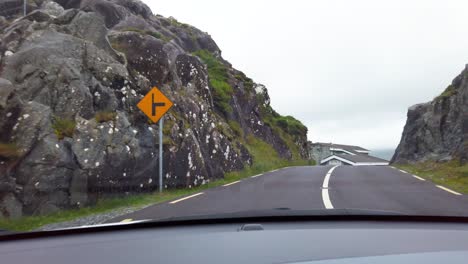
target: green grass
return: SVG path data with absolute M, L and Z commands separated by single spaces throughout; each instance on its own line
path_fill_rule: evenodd
M 283 140 L 290 150 L 292 154 L 292 159 L 301 159 L 299 148 L 299 146 L 295 144 L 295 141 L 294 136 L 291 135 L 278 128 L 274 128 L 274 130 L 280 137 Z
M 171 131 L 173 127 L 176 123 L 179 124 L 179 121 L 182 121 L 184 129 L 189 129 L 191 126 L 189 122 L 181 115 L 177 112 L 172 109 L 167 113 L 170 114 L 173 118 L 174 116 L 175 120 L 171 118 L 165 118 L 163 128 L 163 144 L 166 145 L 175 145 L 175 143 L 173 139 L 172 139 L 170 135 L 172 134 Z M 152 124 L 152 121 L 148 119 L 150 123 L 148 124 Z
M 146 31 L 146 34 L 162 40 L 165 42 L 169 42 L 171 39 L 171 38 L 161 34 L 158 32 L 150 31 Z
M 76 125 L 75 121 L 71 119 L 55 117 L 52 124 L 53 129 L 59 140 L 63 139 L 65 137 L 73 137 Z
M 394 164 L 394 166 L 418 176 L 422 177 L 435 183 L 452 189 L 456 191 L 461 193 L 468 194 L 468 164 L 462 165 L 457 161 L 451 161 L 449 162 L 426 162 L 415 164 Z
M 234 76 L 237 80 L 244 82 L 243 83 L 245 88 L 248 93 L 253 92 L 253 89 L 254 83 L 252 79 L 248 77 L 242 72 L 239 73 Z
M 118 42 L 114 39 L 111 39 L 110 41 L 111 47 L 117 51 L 121 52 L 125 52 L 126 50 L 126 45 L 123 43 Z
M 276 126 L 273 125 L 272 128 L 281 138 L 286 144 L 291 151 L 293 159 L 301 159 L 300 155 L 299 146 L 294 142 L 299 138 L 304 137 L 307 133 L 307 128 L 299 121 L 291 116 L 283 116 L 279 115 L 274 117 L 270 120 L 274 120 L 271 122 L 275 122 Z
M 179 22 L 178 20 L 173 17 L 169 17 L 168 19 L 171 25 L 177 27 L 181 27 L 187 29 L 191 27 L 188 24 Z
M 303 160 L 296 157 L 291 160 L 281 159 L 278 154 L 274 148 L 270 145 L 262 140 L 250 135 L 247 138 L 247 144 L 245 145 L 249 152 L 253 157 L 253 162 L 252 166 L 248 167 L 242 171 L 236 172 L 230 172 L 235 174 L 240 173 L 241 175 L 245 173 L 253 175 L 266 171 L 289 166 L 293 166 L 312 165 L 309 160 Z
M 301 159 L 298 146 L 295 142 L 300 138 L 306 136 L 307 132 L 307 127 L 303 125 L 300 121 L 291 116 L 282 116 L 272 109 L 270 105 L 263 105 L 264 99 L 262 95 L 257 95 L 257 100 L 259 100 L 260 108 L 260 114 L 265 124 L 269 126 L 275 133 L 281 137 L 281 138 L 292 152 L 293 159 Z
M 456 90 L 454 86 L 453 85 L 449 85 L 440 95 L 436 97 L 436 99 L 440 99 L 447 98 L 455 94 L 456 94 Z
M 47 224 L 69 221 L 77 218 L 100 213 L 104 213 L 115 209 L 131 207 L 134 208 L 140 208 L 147 204 L 157 203 L 169 200 L 184 194 L 176 191 L 172 191 L 161 194 L 149 194 L 135 195 L 127 197 L 101 200 L 95 206 L 85 207 L 78 209 L 65 210 L 46 215 L 32 216 L 27 216 L 17 219 L 5 219 L 0 218 L 0 228 L 8 230 L 21 231 L 26 231 L 33 230 Z
M 193 54 L 200 58 L 203 62 L 207 65 L 210 85 L 213 89 L 213 97 L 215 106 L 224 114 L 228 114 L 232 112 L 232 108 L 229 103 L 231 99 L 233 92 L 233 88 L 228 82 L 228 74 L 227 67 L 215 57 L 207 50 L 199 50 L 193 53 Z
M 173 127 L 175 123 L 175 121 L 167 118 L 167 119 L 164 120 L 163 129 L 163 145 L 174 145 L 175 143 L 171 137 L 171 130 Z M 158 129 L 159 131 L 159 128 Z
M 10 159 L 14 159 L 19 157 L 21 153 L 20 150 L 20 148 L 14 143 L 4 143 L 0 142 L 0 158 Z
M 257 99 L 260 105 L 260 113 L 265 123 L 266 123 L 271 127 L 278 127 L 286 133 L 294 138 L 299 137 L 306 135 L 308 130 L 306 126 L 305 126 L 298 120 L 291 116 L 282 116 L 272 109 L 270 105 L 263 105 L 263 101 L 265 100 L 262 95 L 257 95 Z
M 277 116 L 279 117 L 274 117 L 273 119 L 276 124 L 277 125 L 287 133 L 291 135 L 305 135 L 307 132 L 307 128 L 298 120 L 291 116 Z
M 176 19 L 173 17 L 169 17 L 168 20 L 171 26 L 181 29 L 185 30 L 185 32 L 189 34 L 192 41 L 196 42 L 196 36 L 194 30 L 194 28 L 189 25 L 185 23 L 180 22 Z
M 126 31 L 135 32 L 140 34 L 152 36 L 153 37 L 165 41 L 163 42 L 168 42 L 172 39 L 158 32 L 147 30 L 131 27 L 127 27 L 120 30 L 121 31 Z
M 244 137 L 244 132 L 241 127 L 239 123 L 236 121 L 232 120 L 228 120 L 228 123 L 230 127 L 234 132 L 236 135 L 242 138 Z
M 117 113 L 116 112 L 106 111 L 100 111 L 95 114 L 95 120 L 99 123 L 110 121 L 114 121 L 117 115 Z
M 77 218 L 124 208 L 131 208 L 138 209 L 148 205 L 159 203 L 175 199 L 179 197 L 192 194 L 197 192 L 229 183 L 261 173 L 280 168 L 290 166 L 295 166 L 314 165 L 309 160 L 293 160 L 289 161 L 280 158 L 274 149 L 267 143 L 250 135 L 247 138 L 246 147 L 253 156 L 254 162 L 252 166 L 246 166 L 243 170 L 226 173 L 223 179 L 216 180 L 203 185 L 188 189 L 180 189 L 166 190 L 161 194 L 157 193 L 134 195 L 121 198 L 107 199 L 99 201 L 96 205 L 78 209 L 66 210 L 47 215 L 39 216 L 28 216 L 17 219 L 0 219 L 0 228 L 9 230 L 22 231 L 27 231 L 36 229 L 47 224 L 55 223 L 73 220 Z

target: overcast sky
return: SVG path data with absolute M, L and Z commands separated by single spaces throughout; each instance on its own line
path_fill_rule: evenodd
M 242 0 L 230 1 L 208 0 L 144 0 L 151 8 L 154 13 L 173 17 L 209 33 L 221 49 L 223 57 L 254 80 L 267 86 L 274 109 L 283 115 L 292 115 L 302 121 L 309 129 L 309 139 L 315 142 L 330 142 L 358 145 L 372 149 L 395 148 L 399 142 L 406 119 L 407 108 L 413 104 L 429 101 L 442 92 L 468 61 L 468 1 L 433 1 L 427 0 L 417 1 L 335 0 L 307 1 L 270 1 Z

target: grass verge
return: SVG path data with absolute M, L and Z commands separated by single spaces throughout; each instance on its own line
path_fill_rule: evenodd
M 74 219 L 100 213 L 105 213 L 114 210 L 126 208 L 131 208 L 138 209 L 148 205 L 160 203 L 178 198 L 179 197 L 189 195 L 200 191 L 219 186 L 249 177 L 258 174 L 272 170 L 290 166 L 314 165 L 310 160 L 287 160 L 281 159 L 273 148 L 265 142 L 252 136 L 248 136 L 246 147 L 253 156 L 254 162 L 252 166 L 246 166 L 243 170 L 226 173 L 224 178 L 207 183 L 207 184 L 188 189 L 181 189 L 165 190 L 162 194 L 157 193 L 134 195 L 121 198 L 105 199 L 100 201 L 95 205 L 78 209 L 66 210 L 47 215 L 39 216 L 28 216 L 17 219 L 0 219 L 0 228 L 15 231 L 28 231 L 36 229 L 44 225 L 48 224 L 74 220 Z
M 452 161 L 448 162 L 426 162 L 414 164 L 392 164 L 396 167 L 406 171 L 410 173 L 421 177 L 454 190 L 461 193 L 468 194 L 468 164 L 460 165 L 458 161 Z

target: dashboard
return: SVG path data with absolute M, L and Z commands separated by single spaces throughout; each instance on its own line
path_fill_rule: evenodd
M 135 224 L 136 228 L 130 226 L 115 228 L 109 226 L 101 228 L 76 229 L 65 231 L 52 231 L 29 235 L 13 235 L 0 241 L 0 263 L 45 263 L 49 264 L 62 263 L 74 264 L 93 263 L 97 264 L 136 263 L 324 263 L 328 264 L 361 263 L 467 263 L 468 255 L 468 227 L 467 223 L 359 221 L 296 221 L 266 222 L 249 220 L 230 223 L 215 223 L 166 225 L 154 227 L 143 224 Z

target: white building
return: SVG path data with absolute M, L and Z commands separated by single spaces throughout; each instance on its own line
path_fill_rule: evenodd
M 321 165 L 350 165 L 354 166 L 371 165 L 389 165 L 389 161 L 368 155 L 370 151 L 361 147 L 357 146 L 337 144 L 327 143 L 313 143 L 310 148 L 311 158 L 317 161 Z

